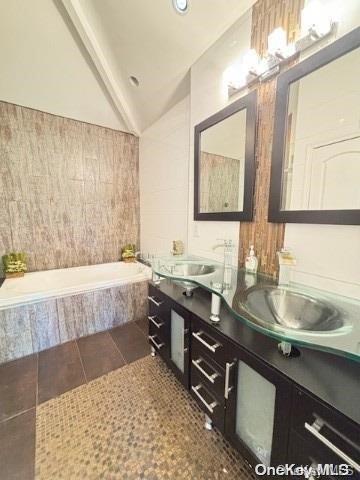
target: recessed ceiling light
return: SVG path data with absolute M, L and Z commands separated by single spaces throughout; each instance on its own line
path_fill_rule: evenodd
M 130 82 L 133 86 L 138 87 L 140 82 L 139 81 L 137 78 L 138 77 L 132 76 L 130 76 L 129 79 Z
M 171 0 L 173 1 L 173 5 L 176 11 L 181 14 L 185 14 L 187 12 L 189 5 L 187 4 L 189 4 L 188 0 Z

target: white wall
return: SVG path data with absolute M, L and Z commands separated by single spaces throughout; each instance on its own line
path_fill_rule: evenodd
M 302 283 L 360 299 L 360 226 L 330 225 L 321 225 L 311 224 L 307 225 L 295 224 L 287 224 L 285 230 L 285 245 L 291 249 L 297 259 L 297 265 L 294 269 L 293 280 Z M 356 0 L 347 0 L 343 2 L 336 0 L 339 8 L 339 27 L 335 39 L 341 36 L 360 25 L 360 2 Z M 321 0 L 325 4 L 334 4 L 334 0 Z
M 62 15 L 52 0 L 13 0 L 9 1 L 3 0 L 1 4 L 0 19 L 0 100 L 91 123 L 126 131 L 124 123 L 112 106 L 91 66 L 87 62 Z
M 191 68 L 190 139 L 191 146 L 190 150 L 189 191 L 188 240 L 188 248 L 191 253 L 221 261 L 223 257 L 223 252 L 221 248 L 214 252 L 212 247 L 219 243 L 218 239 L 232 239 L 235 245 L 234 254 L 234 263 L 237 264 L 240 222 L 212 222 L 205 221 L 197 222 L 193 221 L 193 190 L 194 126 L 234 101 L 237 98 L 228 99 L 227 88 L 223 79 L 223 74 L 227 67 L 240 58 L 250 47 L 251 25 L 251 9 L 246 14 L 241 17 L 214 45 L 207 50 Z
M 145 253 L 158 254 L 169 254 L 172 248 L 172 240 L 182 240 L 186 247 L 187 239 L 188 185 L 189 149 L 189 96 L 177 104 L 151 126 L 144 131 L 140 139 L 140 189 L 141 251 Z
M 189 168 L 188 238 L 188 249 L 190 253 L 221 260 L 223 252 L 214 253 L 212 249 L 218 238 L 232 238 L 238 248 L 240 223 L 236 222 L 193 222 L 193 132 L 194 126 L 228 104 L 226 87 L 223 83 L 223 72 L 235 60 L 243 55 L 250 46 L 251 12 L 248 12 L 215 43 L 191 68 L 190 119 L 185 113 L 182 102 L 146 131 L 140 141 L 141 205 L 141 248 L 146 251 L 167 253 L 171 247 L 171 240 L 186 234 L 185 194 L 188 180 L 184 169 L 187 164 Z M 284 245 L 291 248 L 297 259 L 293 277 L 295 281 L 351 296 L 360 298 L 360 226 L 286 224 Z M 340 25 L 337 36 L 341 36 L 360 24 L 360 3 L 356 0 L 349 0 L 340 3 L 341 9 Z M 181 128 L 175 141 L 169 141 L 168 136 L 173 134 L 172 121 L 177 117 L 181 117 Z M 189 130 L 186 133 L 186 124 L 190 121 L 190 155 L 186 152 Z M 175 198 L 174 192 L 180 196 Z M 241 246 L 247 249 L 248 245 Z

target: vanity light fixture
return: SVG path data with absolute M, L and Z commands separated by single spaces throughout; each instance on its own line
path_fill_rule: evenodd
M 182 14 L 188 13 L 187 12 L 189 7 L 189 3 L 188 0 L 172 0 L 173 6 L 177 13 Z
M 337 24 L 334 15 L 328 5 L 327 9 L 319 0 L 311 0 L 304 8 L 301 13 L 301 38 L 296 43 L 296 48 L 298 51 L 302 51 L 310 47 L 315 43 L 334 32 Z
M 265 81 L 272 77 L 280 72 L 281 66 L 292 60 L 304 50 L 327 37 L 335 32 L 337 25 L 333 12 L 325 7 L 319 0 L 310 0 L 301 12 L 301 36 L 296 42 L 287 43 L 287 33 L 283 28 L 279 27 L 272 31 L 268 37 L 268 49 L 266 55 L 261 58 L 254 49 L 249 50 L 244 56 L 242 60 L 228 67 L 224 74 L 224 78 L 227 84 L 229 97 L 237 93 L 241 90 L 257 82 Z
M 224 77 L 229 89 L 236 91 L 240 90 L 248 84 L 247 79 L 247 75 L 246 70 L 241 63 L 235 63 L 228 68 L 224 73 Z

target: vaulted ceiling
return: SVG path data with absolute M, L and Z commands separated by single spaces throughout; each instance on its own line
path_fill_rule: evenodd
M 253 4 L 255 0 L 189 0 L 190 7 L 188 13 L 184 15 L 178 14 L 173 7 L 172 0 L 61 0 L 72 22 L 94 63 L 116 107 L 129 131 L 138 134 L 150 125 L 172 106 L 189 93 L 189 70 L 191 66 L 211 44 Z M 140 83 L 135 87 L 129 80 L 129 76 L 135 76 Z

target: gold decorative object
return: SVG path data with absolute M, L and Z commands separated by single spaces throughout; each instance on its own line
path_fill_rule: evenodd
M 182 241 L 180 240 L 174 240 L 173 243 L 173 248 L 171 252 L 174 255 L 183 255 L 184 253 L 184 245 Z
M 5 278 L 13 278 L 20 277 L 24 276 L 24 275 L 27 270 L 26 258 L 26 254 L 22 252 L 12 252 L 7 254 L 2 257 L 3 267 L 4 265 Z
M 121 257 L 124 262 L 129 263 L 134 262 L 136 261 L 135 248 L 135 244 L 127 244 L 122 249 Z

